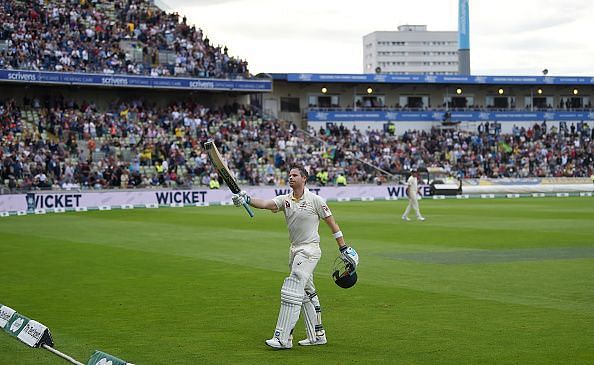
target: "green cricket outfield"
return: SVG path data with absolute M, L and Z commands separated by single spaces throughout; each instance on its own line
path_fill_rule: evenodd
M 517 199 L 422 200 L 421 208 L 427 222 L 400 220 L 406 201 L 329 203 L 348 243 L 360 254 L 359 281 L 352 289 L 338 289 L 329 276 L 338 249 L 323 221 L 320 227 L 323 255 L 315 274 L 329 344 L 322 346 L 300 348 L 295 341 L 305 337 L 302 319 L 297 324 L 293 349 L 279 352 L 265 347 L 264 340 L 272 336 L 279 308 L 281 284 L 287 273 L 288 237 L 283 215 L 257 210 L 253 220 L 242 210 L 230 206 L 124 210 L 0 217 L 0 302 L 50 327 L 57 348 L 84 363 L 96 348 L 139 365 L 162 364 L 594 364 L 594 200 L 590 198 L 525 198 Z M 66 363 L 45 350 L 31 349 L 6 333 L 0 333 L 0 364 L 35 365 Z

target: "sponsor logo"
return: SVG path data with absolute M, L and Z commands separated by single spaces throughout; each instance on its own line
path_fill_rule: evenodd
M 19 318 L 13 322 L 10 328 L 10 331 L 14 333 L 16 333 L 22 326 L 24 322 L 24 320 L 23 318 Z
M 426 82 L 430 82 L 433 83 L 437 82 L 437 76 L 430 75 L 426 75 L 424 78 Z
M 544 113 L 543 118 L 543 119 L 550 120 L 555 119 L 555 114 L 553 113 Z
M 390 120 L 394 120 L 398 119 L 398 113 L 394 112 L 390 112 L 386 113 L 386 119 Z
M 325 205 L 322 205 L 322 209 L 327 212 L 329 212 L 329 208 Z
M 387 187 L 389 197 L 403 197 L 405 194 L 405 187 L 401 186 L 397 187 Z
M 107 359 L 108 358 L 103 358 L 94 364 L 97 365 L 113 365 L 113 363 L 112 361 Z
M 101 79 L 101 83 L 105 85 L 128 85 L 128 80 L 127 78 L 109 77 L 102 77 Z
M 385 82 L 386 80 L 386 75 L 383 75 L 379 74 L 381 75 L 376 75 L 373 77 L 373 81 L 374 80 L 378 82 Z
M 35 339 L 38 340 L 42 337 L 43 333 L 44 332 L 41 332 L 35 328 L 30 324 L 28 324 L 23 331 L 24 332 Z
M 298 79 L 302 81 L 311 81 L 312 77 L 312 75 L 310 74 L 299 74 Z
M 434 112 L 432 115 L 432 119 L 436 120 L 440 120 L 443 119 L 444 115 L 443 113 L 438 112 Z
M 543 81 L 546 84 L 554 84 L 555 82 L 554 77 L 546 76 Z
M 475 82 L 477 83 L 481 83 L 483 84 L 487 82 L 487 77 L 483 76 L 476 76 L 474 79 Z
M 50 208 L 74 208 L 80 206 L 80 199 L 82 196 L 82 194 L 41 194 L 35 195 L 33 194 L 35 208 L 39 209 Z M 28 207 L 29 207 L 29 194 L 26 198 Z
M 407 197 L 406 192 L 407 187 L 405 186 L 388 186 L 387 189 L 388 193 L 388 197 L 394 197 L 398 198 L 403 197 Z M 420 195 L 423 196 L 429 196 L 430 194 L 430 187 L 428 186 L 422 186 L 420 191 Z
M 285 208 L 288 209 L 290 208 L 290 202 L 286 200 L 285 201 Z
M 236 194 L 240 192 L 241 189 L 240 189 L 235 180 L 230 174 L 230 173 L 227 169 L 223 168 L 218 168 L 220 169 L 217 169 L 219 173 L 223 179 L 227 184 L 232 192 Z
M 594 112 L 590 112 L 589 114 L 588 112 L 587 118 L 591 120 L 594 120 Z
M 490 114 L 486 112 L 482 112 L 478 114 L 478 119 L 481 120 L 486 120 L 490 119 Z
M 36 76 L 35 74 L 21 73 L 8 73 L 8 78 L 9 80 L 26 81 L 36 81 Z
M 204 89 L 211 89 L 215 88 L 215 86 L 214 82 L 210 81 L 191 81 L 190 80 L 189 85 L 191 88 Z
M 184 191 L 172 192 L 174 191 L 166 192 L 155 192 L 156 197 L 158 204 L 163 205 L 169 205 L 173 203 L 193 204 L 205 202 L 206 191 Z
M 5 322 L 4 325 L 11 318 L 14 312 L 11 313 L 8 308 L 4 308 L 1 312 L 0 310 L 0 320 L 4 321 Z
M 317 120 L 321 120 L 323 121 L 328 120 L 329 113 L 318 112 L 316 114 L 315 112 L 314 119 Z

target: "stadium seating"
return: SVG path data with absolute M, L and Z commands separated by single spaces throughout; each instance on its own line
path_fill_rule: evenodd
M 594 158 L 591 128 L 586 123 L 547 129 L 546 125 L 536 124 L 531 128 L 515 128 L 511 134 L 501 134 L 498 129 L 475 131 L 452 130 L 410 131 L 399 137 L 378 131 L 364 131 L 335 127 L 317 130 L 299 131 L 294 124 L 277 121 L 262 121 L 251 108 L 238 105 L 212 110 L 193 102 L 176 102 L 162 109 L 145 105 L 141 100 L 113 103 L 108 110 L 100 111 L 92 104 L 77 105 L 74 101 L 61 100 L 50 103 L 34 100 L 26 107 L 18 107 L 13 99 L 0 103 L 0 182 L 10 189 L 80 188 L 85 189 L 130 188 L 160 186 L 179 187 L 208 186 L 210 179 L 216 177 L 201 146 L 209 137 L 217 140 L 230 165 L 242 183 L 252 185 L 285 185 L 287 168 L 295 162 L 303 162 L 310 171 L 313 182 L 318 171 L 328 171 L 330 183 L 340 173 L 345 173 L 349 183 L 376 183 L 382 181 L 372 165 L 392 173 L 408 170 L 412 167 L 441 167 L 460 178 L 505 177 L 590 177 Z
M 338 174 L 344 173 L 349 183 L 382 183 L 386 178 L 376 168 L 395 174 L 416 167 L 441 167 L 459 178 L 568 176 L 583 177 L 592 175 L 593 158 L 592 129 L 586 123 L 547 129 L 545 124 L 537 124 L 530 128 L 515 128 L 511 134 L 502 134 L 498 127 L 472 131 L 454 130 L 408 131 L 401 137 L 378 131 L 351 130 L 334 126 L 318 130 L 299 131 L 292 123 L 262 120 L 250 107 L 234 105 L 215 110 L 194 102 L 175 102 L 162 109 L 139 100 L 115 101 L 106 109 L 86 102 L 80 103 L 55 95 L 51 102 L 35 98 L 18 103 L 11 99 L 0 101 L 0 185 L 11 191 L 33 189 L 66 188 L 96 189 L 170 186 L 175 187 L 208 186 L 210 179 L 216 177 L 201 146 L 209 137 L 217 140 L 231 167 L 244 185 L 284 185 L 287 169 L 295 162 L 305 163 L 315 184 L 317 172 L 326 171 L 330 184 Z M 5 0 L 0 7 L 0 68 L 73 72 L 115 73 L 160 76 L 182 76 L 216 78 L 250 77 L 246 62 L 229 56 L 227 47 L 214 45 L 199 28 L 189 25 L 185 17 L 163 11 L 147 0 L 40 1 Z M 470 106 L 469 109 L 490 110 L 490 106 Z M 569 110 L 573 107 L 567 103 L 558 106 Z M 396 105 L 397 111 L 409 108 Z
M 152 5 L 152 1 L 145 0 L 87 1 L 60 1 L 56 0 L 29 2 L 14 0 L 5 0 L 0 7 L 0 21 L 3 25 L 0 29 L 0 68 L 52 71 L 163 76 L 177 76 L 215 78 L 248 78 L 249 74 L 246 61 L 229 56 L 227 46 L 215 46 L 200 29 L 190 25 L 184 16 L 181 20 L 177 13 L 167 13 Z

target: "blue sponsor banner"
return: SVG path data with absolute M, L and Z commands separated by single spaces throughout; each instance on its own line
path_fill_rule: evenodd
M 405 83 L 436 84 L 470 84 L 539 85 L 594 85 L 594 77 L 560 77 L 538 76 L 484 76 L 462 75 L 397 75 L 375 74 L 299 74 L 294 73 L 283 75 L 274 75 L 274 79 L 285 79 L 290 82 L 316 82 L 339 83 L 390 83 L 394 84 Z
M 120 75 L 71 73 L 13 70 L 0 70 L 0 81 L 9 82 L 15 82 L 49 84 L 83 85 L 92 86 L 125 87 L 148 88 L 186 89 L 199 90 L 225 90 L 248 91 L 272 91 L 272 82 L 267 80 L 238 80 L 216 79 L 201 79 L 166 77 L 155 77 Z
M 407 111 L 403 112 L 397 111 L 359 112 L 354 111 L 346 112 L 334 112 L 310 111 L 308 114 L 308 121 L 319 122 L 376 122 L 399 121 L 443 121 L 445 111 L 435 111 L 417 112 Z M 534 112 L 511 111 L 507 112 L 451 112 L 451 121 L 541 121 L 545 120 L 560 121 L 569 121 L 594 120 L 594 112 Z
M 470 45 L 469 36 L 470 35 L 469 28 L 469 7 L 468 0 L 459 0 L 459 10 L 458 29 L 459 49 L 466 50 L 470 49 Z

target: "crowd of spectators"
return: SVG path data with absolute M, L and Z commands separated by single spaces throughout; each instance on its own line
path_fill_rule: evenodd
M 351 179 L 361 182 L 369 178 L 368 169 L 362 173 L 359 165 L 351 162 L 361 160 L 391 173 L 409 170 L 414 167 L 418 168 L 439 167 L 460 179 L 493 178 L 509 177 L 516 178 L 543 177 L 588 177 L 594 172 L 594 131 L 588 123 L 582 122 L 568 124 L 563 122 L 557 127 L 547 128 L 547 122 L 541 122 L 528 128 L 514 126 L 511 134 L 502 134 L 500 123 L 481 123 L 476 131 L 434 128 L 429 131 L 407 131 L 400 137 L 381 131 L 370 131 L 350 130 L 337 125 L 315 131 L 310 131 L 325 141 L 327 145 L 332 146 L 332 156 L 334 163 L 343 168 Z
M 189 24 L 186 17 L 181 17 L 176 13 L 168 13 L 155 7 L 147 0 L 124 0 L 106 1 L 102 0 L 34 1 L 4 0 L 0 6 L 0 68 L 52 71 L 163 76 L 181 76 L 215 78 L 249 77 L 247 61 L 229 56 L 227 47 L 216 45 L 198 28 Z
M 497 125 L 482 124 L 477 131 L 452 130 L 408 131 L 399 137 L 384 131 L 364 131 L 337 126 L 301 132 L 294 124 L 275 121 L 263 121 L 251 108 L 236 104 L 213 110 L 194 102 L 174 102 L 163 108 L 140 100 L 114 101 L 108 110 L 100 111 L 91 103 L 54 98 L 50 100 L 25 100 L 21 108 L 13 99 L 0 102 L 0 183 L 13 190 L 72 188 L 91 189 L 151 187 L 190 187 L 209 186 L 211 179 L 221 180 L 208 162 L 202 143 L 214 138 L 230 167 L 245 185 L 284 185 L 288 168 L 295 163 L 302 163 L 310 172 L 312 183 L 331 184 L 343 173 L 349 183 L 380 183 L 386 180 L 378 168 L 394 175 L 414 168 L 439 167 L 459 178 L 514 177 L 584 177 L 592 175 L 594 156 L 593 131 L 587 122 L 548 128 L 545 122 L 526 128 L 514 127 L 512 134 L 502 134 Z

